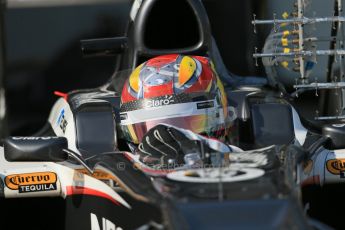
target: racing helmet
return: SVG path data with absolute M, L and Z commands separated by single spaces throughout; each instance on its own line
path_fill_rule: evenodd
M 199 134 L 220 139 L 225 137 L 231 124 L 228 119 L 229 115 L 227 99 L 224 88 L 218 76 L 212 63 L 209 58 L 198 56 L 189 56 L 174 54 L 170 54 L 153 58 L 143 63 L 135 69 L 125 83 L 122 91 L 120 111 L 121 128 L 123 132 L 125 139 L 135 144 L 139 144 L 142 138 L 149 129 L 159 124 L 166 124 L 189 130 Z

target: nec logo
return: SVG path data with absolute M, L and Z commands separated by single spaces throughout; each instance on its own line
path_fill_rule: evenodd
M 174 103 L 174 100 L 172 95 L 168 96 L 166 95 L 164 98 L 160 99 L 152 100 L 148 100 L 144 102 L 145 107 L 149 108 L 152 107 L 157 107 L 166 105 L 170 105 L 170 104 Z
M 116 227 L 114 223 L 109 220 L 105 218 L 102 218 L 102 222 L 101 226 L 96 215 L 92 213 L 90 214 L 91 218 L 91 230 L 122 230 L 122 228 L 120 227 Z

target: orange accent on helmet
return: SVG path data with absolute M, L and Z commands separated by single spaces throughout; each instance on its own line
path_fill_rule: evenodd
M 179 72 L 178 81 L 180 86 L 184 85 L 188 80 L 192 77 L 196 70 L 196 62 L 191 57 L 187 56 L 184 56 L 182 60 L 179 67 Z

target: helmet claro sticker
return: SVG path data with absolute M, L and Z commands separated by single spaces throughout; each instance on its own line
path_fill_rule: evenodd
M 57 176 L 55 173 L 51 172 L 37 172 L 33 173 L 17 174 L 10 175 L 5 177 L 5 183 L 8 188 L 12 190 L 18 190 L 19 193 L 37 192 L 46 191 L 57 190 L 57 186 L 56 184 L 57 180 Z
M 330 159 L 332 160 L 328 160 L 326 163 L 327 170 L 331 173 L 335 175 L 339 175 L 345 172 L 345 159 Z
M 172 95 L 169 96 L 167 95 L 162 98 L 157 100 L 151 99 L 145 101 L 144 106 L 144 107 L 148 108 L 155 107 L 159 107 L 161 106 L 173 104 L 175 102 Z

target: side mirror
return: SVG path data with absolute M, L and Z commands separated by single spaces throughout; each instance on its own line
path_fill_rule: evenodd
M 62 150 L 67 149 L 68 145 L 67 139 L 63 137 L 10 137 L 4 140 L 4 153 L 6 160 L 11 162 L 22 161 L 36 161 L 59 162 L 64 161 L 68 159 L 68 154 Z

